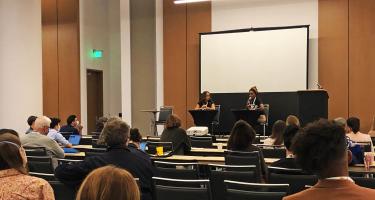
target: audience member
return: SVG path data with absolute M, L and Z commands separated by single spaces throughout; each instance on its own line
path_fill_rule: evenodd
M 28 126 L 29 124 L 29 129 L 27 130 L 25 134 L 27 134 L 33 131 L 34 129 L 34 124 L 36 123 L 34 123 L 37 117 L 35 116 L 30 116 L 27 120 Z
M 227 145 L 227 149 L 229 150 L 236 151 L 259 152 L 259 156 L 260 160 L 262 173 L 265 179 L 267 176 L 267 166 L 266 166 L 263 154 L 260 148 L 254 145 L 253 144 L 254 141 L 256 136 L 255 130 L 246 122 L 242 120 L 238 120 L 235 124 L 232 129 Z
M 71 133 L 75 135 L 79 135 L 82 129 L 82 126 L 79 125 L 79 123 L 78 119 L 76 115 L 70 115 L 66 121 L 68 123 L 60 128 L 60 132 L 64 132 Z
M 358 143 L 370 143 L 371 145 L 371 150 L 373 153 L 373 146 L 372 142 L 371 137 L 370 135 L 366 134 L 360 132 L 360 119 L 359 119 L 355 117 L 351 117 L 347 119 L 348 132 L 347 135 L 350 139 L 352 141 Z
M 96 122 L 96 132 L 99 133 L 101 132 L 105 125 L 105 124 L 108 120 L 108 118 L 106 117 L 100 117 Z
M 58 143 L 46 135 L 48 134 L 51 121 L 48 117 L 42 116 L 38 117 L 35 121 L 35 130 L 32 132 L 28 134 L 21 137 L 21 142 L 23 146 L 36 147 L 45 147 L 47 151 L 49 154 L 58 158 L 64 158 L 64 152 L 62 148 L 58 145 Z
M 140 193 L 136 182 L 131 174 L 127 171 L 123 169 L 112 166 L 106 166 L 94 170 L 86 177 L 81 186 L 77 194 L 76 200 L 95 200 L 99 199 L 106 200 L 140 200 Z
M 371 128 L 369 132 L 369 134 L 371 137 L 375 137 L 375 115 L 372 122 Z
M 295 125 L 299 127 L 300 127 L 300 121 L 298 117 L 294 115 L 289 115 L 286 120 L 286 124 L 287 126 L 291 125 Z
M 58 143 L 62 145 L 67 148 L 72 148 L 72 144 L 70 144 L 68 140 L 59 132 L 60 128 L 60 124 L 61 120 L 58 118 L 51 118 L 51 122 L 49 131 L 47 135 L 49 137 L 54 140 Z
M 53 190 L 47 181 L 35 177 L 29 176 L 26 167 L 27 163 L 27 159 L 25 151 L 21 145 L 20 139 L 18 137 L 18 133 L 13 130 L 6 129 L 2 129 L 0 135 L 0 199 L 9 200 L 33 199 L 44 200 L 54 200 L 54 195 Z
M 282 145 L 283 143 L 283 135 L 286 127 L 286 123 L 284 121 L 280 120 L 277 120 L 273 125 L 272 129 L 272 133 L 270 137 L 264 140 L 264 145 Z
M 144 151 L 140 150 L 140 144 L 142 140 L 142 136 L 137 128 L 134 128 L 130 129 L 130 136 L 128 144 L 128 149 L 129 147 L 130 151 L 144 158 L 148 161 L 150 160 L 150 156 L 146 153 Z
M 181 121 L 177 115 L 173 114 L 167 118 L 165 128 L 163 132 L 162 133 L 160 141 L 163 142 L 172 142 L 174 150 L 174 154 L 177 155 L 183 155 L 191 151 L 191 141 L 189 137 L 184 129 L 180 128 L 181 124 Z
M 127 143 L 129 135 L 129 126 L 123 121 L 119 119 L 113 119 L 108 121 L 102 131 L 101 136 L 105 141 L 108 146 L 108 151 L 98 156 L 86 157 L 84 161 L 74 164 L 62 164 L 55 169 L 55 175 L 60 181 L 69 186 L 76 188 L 80 185 L 83 180 L 92 170 L 108 165 L 113 165 L 128 170 L 134 177 L 139 178 L 141 192 L 143 200 L 148 199 L 152 199 L 152 178 L 154 175 L 154 168 L 152 165 L 150 160 L 147 161 L 131 152 L 127 147 Z
M 283 198 L 286 200 L 291 200 L 340 199 L 356 199 L 369 200 L 375 198 L 375 190 L 361 187 L 355 184 L 349 176 L 348 169 L 348 163 L 351 159 L 351 155 L 349 151 L 347 151 L 347 143 L 344 129 L 335 123 L 324 120 L 320 120 L 308 125 L 296 137 L 293 144 L 293 150 L 296 157 L 296 161 L 302 169 L 317 175 L 319 179 L 318 183 L 312 187 L 296 194 Z
M 286 158 L 283 158 L 271 164 L 271 166 L 276 167 L 289 168 L 293 169 L 297 169 L 299 168 L 296 163 L 295 161 L 293 152 L 292 147 L 292 142 L 299 130 L 299 127 L 295 125 L 290 125 L 286 127 L 283 137 L 284 139 L 284 143 L 286 150 Z

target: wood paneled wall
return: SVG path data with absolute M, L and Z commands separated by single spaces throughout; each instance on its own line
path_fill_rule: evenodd
M 43 47 L 42 51 L 43 55 L 43 113 L 48 116 L 59 116 L 63 121 L 71 114 L 76 114 L 80 117 L 80 67 L 79 28 L 79 1 L 73 0 L 42 0 L 42 39 Z
M 199 98 L 199 33 L 211 31 L 211 2 L 188 4 L 182 4 L 178 5 L 174 4 L 174 0 L 163 0 L 163 9 L 164 15 L 163 19 L 164 29 L 164 104 L 174 106 L 174 111 L 182 120 L 183 127 L 189 127 L 193 125 L 193 121 L 188 111 L 194 107 Z
M 375 57 L 373 56 L 375 52 L 375 23 L 372 22 L 375 20 L 375 1 L 369 0 L 319 0 L 319 81 L 328 91 L 330 96 L 329 105 L 330 118 L 355 116 L 360 118 L 362 122 L 361 131 L 366 133 L 370 129 L 372 117 L 375 115 L 375 106 L 372 101 L 375 99 L 375 81 L 372 80 L 375 73 Z

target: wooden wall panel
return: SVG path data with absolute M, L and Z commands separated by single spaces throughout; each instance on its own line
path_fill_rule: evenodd
M 187 4 L 187 93 L 186 97 L 187 105 L 187 110 L 194 108 L 199 98 L 199 60 L 199 32 L 211 32 L 211 2 L 205 2 L 203 3 L 197 3 Z M 187 112 L 187 127 L 190 127 L 194 125 L 191 115 Z
M 329 92 L 329 118 L 344 117 L 348 117 L 348 36 L 348 0 L 320 0 L 319 3 L 319 76 L 319 83 Z
M 42 52 L 43 74 L 43 109 L 44 115 L 51 116 L 58 116 L 59 112 L 58 94 L 58 80 L 59 82 L 58 73 L 58 58 L 57 51 L 58 53 L 57 38 L 57 0 L 41 0 L 42 8 Z
M 372 119 L 375 114 L 375 106 L 374 102 L 375 96 L 375 31 L 375 0 L 350 0 L 349 7 L 349 83 L 349 115 L 360 117 L 362 125 L 360 130 L 367 133 L 370 129 Z
M 167 105 L 174 106 L 174 112 L 181 118 L 183 127 L 186 127 L 186 93 L 187 89 L 186 82 L 186 62 L 187 58 L 186 49 L 186 5 L 175 5 L 173 0 L 163 0 L 163 10 L 164 14 L 163 18 L 164 32 L 164 77 L 164 104 Z

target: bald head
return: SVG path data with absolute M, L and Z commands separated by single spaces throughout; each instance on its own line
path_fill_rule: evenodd
M 51 121 L 48 117 L 44 116 L 42 116 L 38 117 L 35 121 L 35 131 L 40 133 L 44 135 L 48 134 L 48 132 L 50 125 Z

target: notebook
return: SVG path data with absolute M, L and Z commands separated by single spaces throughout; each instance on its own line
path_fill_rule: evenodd
M 77 149 L 71 148 L 63 148 L 65 154 L 66 153 L 78 153 L 79 151 Z

